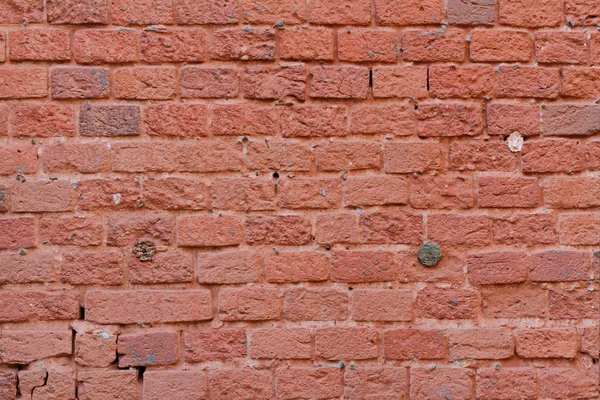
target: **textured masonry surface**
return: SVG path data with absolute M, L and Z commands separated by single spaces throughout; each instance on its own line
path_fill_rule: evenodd
M 0 399 L 158 400 L 243 399 L 456 400 L 599 399 L 600 149 L 600 1 L 591 0 L 1 0 L 0 5 Z M 443 258 L 431 269 L 418 263 L 417 252 L 427 241 L 439 244 Z

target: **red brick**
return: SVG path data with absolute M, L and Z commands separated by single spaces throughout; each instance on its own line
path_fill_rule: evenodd
M 545 180 L 544 187 L 544 200 L 547 205 L 552 208 L 587 208 L 600 206 L 600 180 L 593 177 L 570 177 L 566 178 L 560 177 L 550 177 Z
M 449 166 L 451 170 L 468 171 L 504 171 L 508 172 L 516 170 L 518 160 L 516 155 L 510 151 L 505 142 L 498 140 L 490 141 L 471 140 L 451 143 L 449 153 Z
M 596 213 L 571 213 L 567 214 L 561 214 L 559 218 L 559 233 L 560 243 L 566 245 L 595 245 L 600 244 L 600 214 Z
M 140 261 L 134 254 L 130 254 L 126 260 L 130 282 L 135 283 L 168 283 L 191 282 L 193 274 L 191 255 L 176 251 L 168 251 L 166 252 L 160 252 L 156 253 L 151 261 Z
M 213 318 L 213 313 L 211 304 L 210 291 L 206 290 L 187 290 L 183 291 L 171 290 L 140 290 L 118 291 L 99 291 L 91 290 L 86 293 L 85 300 L 86 320 L 106 324 L 130 324 L 158 322 L 165 323 L 209 320 Z
M 519 285 L 517 286 L 495 286 L 481 289 L 483 315 L 488 318 L 542 318 L 546 316 L 548 304 L 547 297 L 547 291 L 537 286 L 531 287 Z
M 40 29 L 29 29 L 25 30 L 17 30 L 9 32 L 9 59 L 16 61 L 61 61 L 70 59 L 70 39 L 68 30 Z
M 111 4 L 111 18 L 113 24 L 122 26 L 131 25 L 171 24 L 174 22 L 173 13 L 173 2 L 166 0 L 113 0 Z
M 144 238 L 153 240 L 158 248 L 162 246 L 168 246 L 173 241 L 172 238 L 174 220 L 170 215 L 166 215 L 148 214 L 150 215 L 132 216 L 117 216 L 108 218 L 108 231 L 106 243 L 109 246 L 123 247 L 134 246 L 139 239 Z
M 581 319 L 593 319 L 597 318 L 600 301 L 600 296 L 597 290 L 591 291 L 587 289 L 555 290 L 549 291 L 549 315 L 550 319 Z
M 600 70 L 593 68 L 563 68 L 561 72 L 562 78 L 562 87 L 561 92 L 564 96 L 595 99 L 600 90 Z
M 341 371 L 336 368 L 293 368 L 280 370 L 276 375 L 276 382 L 278 398 L 283 400 L 302 399 L 313 399 L 338 398 L 344 392 L 344 388 L 341 377 Z
M 398 262 L 401 267 L 399 273 L 399 281 L 404 283 L 411 282 L 457 283 L 466 283 L 466 275 L 464 272 L 466 262 L 464 255 L 461 251 L 443 250 L 443 256 L 435 269 L 424 268 L 417 258 L 418 248 L 414 248 L 398 252 L 397 258 Z
M 586 0 L 565 0 L 565 12 L 567 20 L 567 24 L 570 26 L 578 26 L 580 23 L 583 27 L 596 24 L 600 21 L 597 16 L 600 14 L 600 5 Z
M 269 282 L 279 283 L 288 282 L 299 282 L 322 281 L 329 279 L 330 261 L 327 254 L 314 252 L 302 251 L 300 252 L 279 252 L 275 254 L 269 254 L 264 257 L 266 280 Z
M 117 30 L 79 30 L 75 32 L 73 43 L 73 52 L 75 60 L 79 63 L 84 64 L 125 63 L 138 61 L 138 50 L 140 35 L 138 31 L 126 29 L 121 29 Z
M 526 281 L 528 269 L 528 260 L 525 253 L 517 252 L 508 252 L 502 251 L 500 252 L 492 252 L 476 254 L 469 257 L 467 261 L 468 274 L 470 283 L 478 285 L 497 284 L 517 283 Z
M 518 398 L 527 399 L 535 399 L 537 395 L 536 381 L 537 375 L 534 369 L 522 367 L 518 368 L 503 368 L 478 368 L 476 378 L 476 397 L 479 399 L 491 399 L 506 400 Z
M 264 107 L 251 104 L 218 104 L 214 107 L 212 115 L 211 128 L 214 135 L 240 136 L 245 135 L 275 135 L 277 127 L 278 113 L 276 109 L 272 107 Z
M 539 371 L 539 394 L 544 398 L 571 399 L 576 398 L 592 398 L 597 397 L 599 393 L 598 385 L 598 366 L 593 366 L 587 370 L 571 368 L 544 368 Z
M 440 214 L 434 214 L 428 216 L 428 237 L 433 241 L 442 244 L 477 246 L 483 246 L 490 243 L 490 225 L 488 217 L 483 215 L 462 215 Z
M 432 96 L 440 98 L 467 98 L 488 97 L 492 94 L 493 88 L 493 70 L 491 66 L 468 66 L 464 67 L 451 65 L 449 66 L 431 66 L 429 69 L 429 78 L 430 92 Z
M 25 68 L 10 67 L 0 68 L 0 99 L 38 98 L 47 96 L 48 92 L 48 72 L 46 68 L 29 67 Z
M 419 66 L 375 66 L 372 70 L 372 74 L 373 96 L 377 98 L 389 98 L 393 97 L 404 98 L 422 98 L 428 96 L 427 83 L 427 68 Z
M 422 137 L 441 137 L 464 136 L 475 136 L 481 133 L 484 127 L 482 108 L 479 104 L 457 103 L 433 103 L 433 104 L 421 104 L 417 113 L 418 125 L 418 134 Z
M 600 34 L 598 33 L 592 33 L 590 39 L 590 53 L 591 63 L 594 65 L 599 65 L 600 63 Z
M 214 60 L 240 60 L 244 61 L 251 60 L 274 60 L 275 56 L 275 31 L 270 28 L 253 28 L 247 27 L 241 28 L 217 30 L 213 31 L 212 36 L 210 40 L 209 51 L 210 58 Z
M 421 243 L 424 231 L 422 215 L 402 212 L 386 211 L 379 212 L 365 213 L 360 215 L 359 223 L 361 234 L 362 242 L 379 244 L 384 243 L 404 244 Z
M 499 20 L 500 24 L 531 28 L 542 27 L 552 27 L 557 25 L 563 21 L 563 5 L 561 0 L 499 0 Z
M 50 282 L 55 280 L 54 277 L 55 260 L 53 254 L 45 252 L 34 252 L 29 254 L 25 257 L 21 255 L 17 254 L 6 253 L 0 254 L 0 284 L 9 284 L 32 283 Z
M 332 280 L 344 282 L 365 282 L 394 281 L 398 273 L 398 266 L 394 258 L 393 253 L 376 251 L 344 251 L 334 253 L 332 260 Z
M 145 108 L 143 114 L 144 129 L 147 134 L 151 136 L 180 137 L 199 137 L 206 136 L 208 131 L 208 120 L 209 114 L 206 105 L 200 104 L 167 104 L 165 105 L 151 105 Z
M 565 172 L 569 173 L 584 170 L 586 166 L 585 150 L 579 143 L 571 140 L 546 140 L 529 142 L 524 144 L 522 152 L 522 171 L 525 173 L 536 173 Z
M 79 116 L 79 135 L 84 136 L 109 137 L 122 136 L 134 136 L 139 135 L 140 115 L 140 110 L 138 105 L 99 105 L 83 104 L 80 109 Z
M 70 106 L 66 106 L 42 104 L 27 104 L 14 106 L 11 111 L 11 118 L 12 132 L 13 136 L 28 137 L 75 136 L 75 110 Z
M 68 330 L 4 330 L 0 339 L 0 362 L 7 364 L 28 364 L 34 361 L 50 357 L 64 356 L 68 356 L 72 354 L 72 331 Z
M 238 5 L 238 1 L 223 2 L 216 0 L 180 0 L 175 3 L 175 7 L 176 23 L 185 25 L 188 24 L 192 25 L 201 24 L 234 24 L 238 22 L 237 15 Z
M 364 67 L 348 66 L 321 66 L 315 67 L 309 69 L 311 78 L 309 92 L 311 97 L 316 98 L 355 99 L 365 99 L 369 92 L 369 69 Z
M 448 21 L 450 24 L 465 25 L 493 25 L 495 20 L 495 0 L 477 0 L 465 2 L 461 0 L 450 0 L 448 3 Z
M 476 318 L 479 302 L 476 291 L 470 290 L 460 290 L 436 288 L 426 288 L 417 293 L 416 306 L 416 315 L 421 318 L 448 319 L 472 319 Z
M 138 382 L 138 371 L 135 369 L 127 370 L 85 370 L 77 372 L 77 391 L 79 398 L 89 400 L 95 400 L 103 398 L 119 398 L 125 400 L 136 400 L 140 399 L 141 393 L 141 387 Z
M 220 290 L 218 296 L 218 305 L 219 319 L 223 321 L 254 321 L 275 320 L 280 319 L 282 307 L 282 298 L 280 293 L 277 289 L 271 288 L 251 287 L 253 288 L 228 288 Z
M 587 136 L 595 134 L 600 131 L 597 121 L 600 116 L 600 105 L 563 104 L 558 104 L 554 105 L 542 105 L 542 131 L 545 136 L 553 136 L 557 135 L 564 136 Z
M 581 340 L 581 344 L 580 351 L 589 355 L 595 358 L 599 357 L 600 351 L 600 327 L 588 327 L 583 329 L 579 331 L 582 333 Z
M 77 182 L 77 206 L 79 210 L 87 211 L 108 209 L 109 210 L 138 210 L 141 200 L 141 189 L 140 182 L 131 178 L 125 179 L 119 177 L 114 179 L 90 179 Z
M 50 81 L 51 95 L 52 99 L 74 99 L 97 98 L 108 98 L 110 94 L 109 77 L 109 70 L 105 68 L 87 67 L 55 67 L 51 69 Z
M 426 62 L 460 62 L 464 60 L 466 44 L 464 31 L 452 28 L 445 30 L 430 31 L 414 30 L 410 30 L 402 32 L 402 55 L 405 61 Z
M 156 366 L 174 364 L 178 361 L 178 353 L 179 332 L 155 331 L 152 332 L 142 333 L 123 334 L 119 335 L 118 345 L 119 363 L 120 368 L 128 367 L 149 366 Z
M 38 169 L 37 153 L 37 149 L 35 146 L 27 145 L 11 145 L 3 144 L 0 148 L 0 175 L 7 176 L 7 175 L 32 174 L 36 173 Z
M 309 22 L 319 25 L 321 24 L 328 25 L 368 25 L 371 20 L 371 2 L 367 0 L 344 0 L 340 1 L 326 0 L 315 0 L 310 3 L 309 18 Z
M 337 178 L 296 178 L 279 182 L 278 187 L 278 207 L 286 209 L 313 209 L 334 208 L 339 207 L 343 197 L 342 192 L 341 180 Z
M 344 378 L 345 388 L 344 398 L 350 400 L 355 400 L 364 399 L 370 397 L 383 399 L 406 398 L 408 387 L 408 380 L 407 369 L 404 367 L 387 367 L 369 366 L 361 368 L 346 369 Z
M 345 195 L 346 205 L 353 206 L 392 205 L 403 205 L 408 203 L 408 182 L 400 177 L 380 175 L 380 176 L 348 177 L 346 181 Z
M 416 132 L 416 120 L 413 108 L 400 102 L 383 105 L 361 104 L 354 106 L 350 109 L 350 130 L 352 133 L 365 134 L 384 134 L 389 133 L 401 136 L 404 135 L 410 135 Z M 374 73 L 380 69 L 374 68 Z
M 9 322 L 42 321 L 65 320 L 77 319 L 79 314 L 79 293 L 70 291 L 32 291 L 26 290 L 14 291 L 4 290 L 0 295 L 0 322 Z M 9 333 L 3 330 L 3 335 Z
M 316 356 L 329 360 L 347 360 L 349 359 L 358 360 L 378 358 L 378 348 L 379 336 L 377 330 L 368 328 L 336 328 L 321 328 L 316 330 L 315 340 L 316 352 Z
M 240 3 L 244 22 L 251 23 L 258 23 L 273 24 L 281 20 L 285 20 L 285 24 L 297 24 L 306 21 L 308 12 L 306 2 L 302 0 L 241 0 Z
M 471 33 L 470 50 L 470 61 L 481 62 L 525 62 L 532 59 L 533 51 L 533 41 L 530 33 L 526 31 L 508 30 L 475 30 Z
M 589 57 L 588 53 L 587 36 L 585 32 L 535 32 L 535 47 L 536 60 L 541 63 L 557 63 L 580 64 L 587 64 Z
M 573 281 L 584 280 L 588 279 L 588 271 L 591 261 L 589 253 L 576 251 L 558 250 L 551 250 L 532 254 L 530 258 L 531 263 L 530 280 L 536 282 Z
M 252 368 L 245 368 L 236 370 L 228 369 L 214 370 L 209 373 L 209 381 L 211 398 L 215 400 L 240 399 L 260 399 L 264 400 L 274 398 L 274 392 L 273 375 L 271 371 L 263 371 Z
M 71 370 L 66 369 L 62 370 L 57 369 L 41 373 L 44 378 L 40 383 L 42 386 L 35 386 L 36 392 L 35 397 L 45 399 L 54 397 L 71 398 L 76 394 L 75 373 Z M 22 373 L 32 372 L 37 375 L 39 373 L 32 371 L 23 371 Z
M 502 328 L 498 329 L 481 328 L 479 329 L 453 329 L 448 331 L 449 355 L 452 359 L 504 359 L 511 358 L 514 353 L 514 345 L 511 330 Z
M 197 273 L 199 282 L 209 284 L 234 284 L 254 282 L 258 280 L 262 264 L 260 257 L 255 252 L 245 250 L 241 251 L 231 251 L 219 253 L 198 254 L 197 259 Z
M 276 138 L 272 138 L 264 140 L 248 142 L 247 151 L 248 168 L 252 170 L 266 171 L 269 172 L 273 170 L 290 171 L 309 171 L 313 156 L 310 147 L 305 143 L 300 143 L 288 141 Z
M 282 110 L 280 118 L 280 126 L 282 137 L 313 137 L 344 136 L 347 132 L 347 110 L 344 106 L 326 105 L 311 105 L 307 104 L 290 107 L 286 107 Z
M 305 77 L 306 73 L 304 64 L 290 63 L 266 66 L 253 66 L 244 68 L 244 77 L 242 82 L 244 95 L 244 98 L 253 99 L 271 99 L 275 100 L 290 97 L 294 97 L 299 100 L 305 100 Z
M 413 295 L 411 290 L 368 289 L 364 290 L 360 289 L 354 291 L 352 308 L 353 312 L 352 319 L 356 321 L 382 321 L 386 322 L 393 321 L 408 321 L 412 320 L 412 307 Z
M 67 246 L 73 245 L 76 246 L 95 246 L 99 245 L 103 242 L 104 234 L 103 222 L 101 218 L 92 216 L 93 217 L 72 217 L 50 218 L 42 218 L 39 222 L 39 237 L 41 242 L 45 244 Z
M 112 153 L 111 160 L 111 170 L 118 172 L 166 172 L 174 170 L 175 160 L 175 146 L 167 142 L 152 142 L 146 143 L 125 142 L 121 143 L 115 143 L 111 144 Z
M 443 359 L 446 352 L 445 348 L 447 347 L 443 331 L 439 330 L 424 330 L 412 329 L 405 329 L 387 330 L 384 334 L 384 343 L 385 349 L 384 354 L 386 359 L 398 360 L 427 359 Z
M 410 369 L 410 399 L 419 400 L 423 400 L 446 397 L 458 400 L 468 400 L 472 398 L 473 393 L 473 384 L 472 380 L 473 374 L 472 370 L 465 368 L 439 367 L 434 368 L 414 367 Z
M 251 245 L 265 244 L 286 245 L 292 245 L 296 246 L 306 244 L 310 241 L 311 231 L 312 228 L 310 220 L 302 216 L 290 215 L 281 215 L 277 216 L 250 216 L 246 218 L 246 242 Z
M 99 143 L 63 143 L 54 145 L 45 145 L 42 150 L 41 159 L 43 171 L 50 172 L 83 173 L 81 174 L 104 172 L 108 170 L 110 153 L 108 148 L 105 144 Z
M 515 332 L 516 346 L 517 355 L 522 358 L 575 358 L 578 348 L 578 338 L 577 331 L 573 328 L 551 329 L 541 329 L 522 329 Z
M 9 135 L 8 134 L 9 122 L 9 109 L 8 105 L 4 104 L 0 104 L 0 137 Z
M 247 353 L 247 345 L 246 332 L 242 329 L 205 329 L 201 330 L 187 330 L 183 331 L 183 337 L 184 359 L 187 362 L 200 362 L 210 360 L 228 360 L 234 358 L 238 358 L 245 357 Z
M 396 142 L 386 143 L 384 149 L 384 171 L 387 173 L 401 173 L 424 172 L 430 170 L 438 170 L 441 166 L 441 150 L 438 142 L 431 141 L 411 141 L 407 142 Z
M 300 60 L 332 60 L 334 55 L 334 30 L 321 27 L 315 27 L 298 26 L 287 28 L 279 33 L 279 45 L 280 57 L 283 59 Z
M 260 180 L 249 178 L 220 178 L 214 180 L 212 186 L 212 206 L 216 209 L 245 211 L 270 210 L 274 210 L 275 190 L 275 185 L 273 181 Z
M 350 315 L 350 298 L 346 292 L 330 288 L 310 288 L 308 289 L 298 288 L 285 291 L 283 311 L 284 319 L 292 321 L 327 321 L 332 320 L 339 321 L 348 319 Z
M 400 52 L 400 46 L 399 41 L 394 30 L 382 29 L 348 29 L 346 30 L 339 30 L 337 35 L 338 49 L 338 57 L 341 61 L 358 62 L 395 62 Z
M 201 143 L 182 143 L 177 145 L 177 170 L 181 172 L 211 172 L 240 171 L 242 163 L 242 147 L 239 142 L 213 141 L 204 141 Z
M 8 190 L 6 186 L 4 185 L 0 185 L 0 212 L 4 212 L 8 211 L 9 204 L 8 203 Z
M 318 146 L 315 151 L 316 159 L 317 169 L 321 171 L 338 171 L 368 169 L 378 169 L 380 164 L 381 144 L 362 141 L 343 142 L 341 141 L 331 141 Z
M 84 252 L 74 253 L 63 254 L 60 264 L 60 278 L 62 282 L 68 283 L 74 285 L 120 285 L 123 281 L 123 277 L 122 258 L 120 254 L 115 252 Z
M 60 180 L 49 181 L 25 182 L 14 184 L 11 191 L 11 208 L 13 212 L 50 212 L 69 211 L 73 209 L 73 204 L 72 188 L 68 181 Z
M 310 359 L 312 356 L 312 342 L 313 338 L 309 329 L 301 328 L 287 328 L 283 329 L 276 328 L 272 329 L 258 329 L 253 331 L 250 340 L 250 357 L 256 359 Z
M 559 70 L 555 68 L 547 68 L 524 66 L 501 66 L 496 69 L 496 97 L 503 97 L 547 98 L 554 98 L 558 97 L 560 85 Z
M 361 243 L 361 233 L 359 227 L 359 220 L 357 214 L 352 214 L 342 213 L 336 214 L 332 213 L 318 216 L 316 222 L 316 239 L 317 243 L 330 245 L 334 243 Z
M 170 398 L 183 400 L 186 399 L 193 400 L 206 398 L 208 395 L 207 377 L 205 371 L 157 371 L 153 370 L 145 373 L 142 398 L 148 400 L 160 400 L 167 396 Z
M 106 2 L 102 0 L 47 0 L 46 5 L 48 22 L 55 24 L 108 24 L 108 8 Z
M 237 217 L 229 216 L 214 217 L 206 216 L 185 216 L 178 218 L 177 231 L 178 245 L 185 247 L 209 247 L 232 246 L 240 244 L 243 240 L 244 236 L 244 231 L 241 220 Z
M 413 207 L 419 209 L 450 209 L 454 208 L 463 209 L 473 208 L 475 203 L 474 192 L 474 183 L 472 178 L 460 176 L 445 176 L 421 175 L 411 182 L 410 202 Z
M 33 218 L 0 218 L 0 249 L 9 249 L 30 248 L 35 246 L 35 224 Z
M 177 72 L 176 68 L 168 67 L 135 67 L 115 70 L 113 74 L 114 78 L 114 85 L 115 97 L 119 99 L 146 100 L 166 100 L 175 97 Z
M 239 70 L 231 68 L 186 66 L 180 69 L 180 93 L 182 98 L 233 98 L 238 96 L 239 92 Z
M 588 168 L 593 171 L 594 170 L 600 170 L 600 142 L 596 141 L 588 142 L 587 146 L 588 162 Z
M 427 0 L 423 1 L 415 0 L 411 0 L 403 2 L 395 2 L 387 0 L 375 0 L 375 12 L 377 23 L 383 25 L 426 25 L 440 23 L 444 18 L 444 3 L 440 0 Z
M 7 34 L 3 32 L 0 32 L 0 62 L 5 62 L 6 60 L 6 48 Z
M 77 332 L 74 345 L 75 351 L 75 362 L 80 365 L 96 367 L 106 367 L 113 363 L 117 356 L 117 335 L 102 329 L 95 329 L 90 332 Z
M 43 0 L 27 0 L 19 3 L 10 2 L 6 2 L 0 5 L 0 23 L 7 24 L 20 24 L 24 22 L 29 23 L 42 22 L 44 18 L 44 4 Z
M 537 178 L 516 177 L 488 176 L 481 176 L 478 181 L 478 206 L 482 208 L 494 207 L 497 208 L 529 208 L 538 206 L 539 196 L 539 187 Z

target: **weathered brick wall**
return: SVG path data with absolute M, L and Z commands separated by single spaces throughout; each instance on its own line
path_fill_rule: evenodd
M 600 217 L 600 92 L 600 1 L 590 0 L 0 0 L 0 398 L 105 400 L 292 399 L 492 399 L 599 399 L 599 331 Z M 417 252 L 425 242 L 439 243 L 444 258 L 431 269 L 418 263 Z M 522 148 L 507 137 L 515 131 L 525 139 Z

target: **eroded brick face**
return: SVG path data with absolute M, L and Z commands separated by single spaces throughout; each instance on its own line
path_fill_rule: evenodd
M 0 400 L 429 400 L 600 400 L 600 89 L 600 1 L 589 0 L 0 0 Z M 427 268 L 416 256 L 426 242 L 437 242 L 443 255 L 437 265 Z

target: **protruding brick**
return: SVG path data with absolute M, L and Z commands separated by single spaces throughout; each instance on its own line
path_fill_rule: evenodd
M 77 391 L 79 399 L 91 400 L 95 400 L 107 397 L 112 398 L 120 398 L 124 400 L 139 400 L 141 395 L 141 387 L 138 382 L 138 373 L 137 369 L 129 369 L 127 370 L 85 370 L 77 372 Z
M 535 32 L 535 50 L 536 60 L 541 63 L 555 63 L 578 64 L 586 64 L 589 59 L 588 51 L 589 47 L 587 43 L 587 36 L 585 32 L 546 32 Z
M 244 29 L 240 28 L 218 30 L 214 30 L 210 39 L 209 52 L 210 58 L 214 60 L 239 60 L 243 61 L 252 60 L 274 60 L 275 56 L 275 31 L 270 28 L 248 28 Z
M 257 281 L 259 276 L 259 271 L 262 265 L 261 259 L 254 251 L 239 251 L 216 253 L 198 254 L 197 272 L 199 283 L 216 284 L 231 284 L 248 283 Z
M 533 51 L 533 40 L 530 33 L 526 31 L 516 30 L 475 30 L 471 33 L 470 52 L 470 57 L 471 61 L 482 62 L 526 62 L 532 59 Z M 458 2 L 459 0 L 452 0 Z
M 70 38 L 68 30 L 42 29 L 23 29 L 9 32 L 9 59 L 16 61 L 61 61 L 70 59 Z
M 73 41 L 73 52 L 75 60 L 79 63 L 86 64 L 121 63 L 134 62 L 138 60 L 138 50 L 140 34 L 138 31 L 126 29 L 120 29 L 118 30 L 80 30 L 76 31 Z
M 561 92 L 564 96 L 573 97 L 595 99 L 595 97 L 600 91 L 600 70 L 595 68 L 564 68 L 561 72 L 562 78 L 562 85 Z
M 405 61 L 428 62 L 460 62 L 464 60 L 466 44 L 465 33 L 461 30 L 451 28 L 444 31 L 433 31 L 407 30 L 402 33 L 402 55 Z
M 12 134 L 15 136 L 26 137 L 43 137 L 66 136 L 75 136 L 75 110 L 71 106 L 67 106 L 44 104 L 25 104 L 15 106 L 11 111 Z
M 571 281 L 588 280 L 588 271 L 591 261 L 590 253 L 585 252 L 562 250 L 550 250 L 532 254 L 530 257 L 531 266 L 530 279 L 535 282 Z
M 136 324 L 142 322 L 159 322 L 163 323 L 210 320 L 213 316 L 210 292 L 206 290 L 187 290 L 183 291 L 169 290 L 144 290 L 122 291 L 93 291 L 87 291 L 85 299 L 86 320 L 100 323 L 117 324 Z
M 65 320 L 77 319 L 79 314 L 79 296 L 77 292 L 69 291 L 30 291 L 26 290 L 14 291 L 4 290 L 0 295 L 0 302 L 3 306 L 0 310 L 0 322 L 9 322 L 40 321 Z
M 188 362 L 198 362 L 216 360 L 229 360 L 233 358 L 238 358 L 245 357 L 247 353 L 247 343 L 246 332 L 242 329 L 202 329 L 200 330 L 184 330 L 183 335 L 184 361 Z
M 48 72 L 46 68 L 29 67 L 27 68 L 5 67 L 0 70 L 0 99 L 11 99 L 34 98 L 46 97 L 48 93 Z
M 487 109 L 487 130 L 489 135 L 495 135 L 508 136 L 514 132 L 518 132 L 524 136 L 534 136 L 539 135 L 541 131 L 540 114 L 540 110 L 539 106 L 535 105 L 507 104 L 499 103 L 490 103 Z
M 523 329 L 515 332 L 516 346 L 516 351 L 520 358 L 575 358 L 578 350 L 578 337 L 577 332 L 574 328 L 546 329 L 536 328 L 538 329 Z
M 239 92 L 239 71 L 233 68 L 205 67 L 188 66 L 180 69 L 180 93 L 182 98 L 233 98 L 238 96 Z
M 151 331 L 146 333 L 120 334 L 118 342 L 119 367 L 157 366 L 175 364 L 178 359 L 177 351 L 178 352 L 179 332 L 163 332 L 159 331 L 153 332 Z
M 99 105 L 83 104 L 80 109 L 79 116 L 79 135 L 84 136 L 111 137 L 118 136 L 134 136 L 139 135 L 140 115 L 140 110 L 138 105 Z
M 281 314 L 282 304 L 281 294 L 277 289 L 269 288 L 251 287 L 253 288 L 227 288 L 219 290 L 218 301 L 219 319 L 223 321 L 252 321 L 275 320 L 279 319 Z
M 68 356 L 72 354 L 72 330 L 3 330 L 0 339 L 0 362 L 7 364 L 28 364 L 34 361 L 50 357 L 64 356 Z
M 75 349 L 74 357 L 77 364 L 92 367 L 107 367 L 115 361 L 117 356 L 117 335 L 106 330 L 100 329 L 95 329 L 90 332 L 77 332 L 74 345 Z

